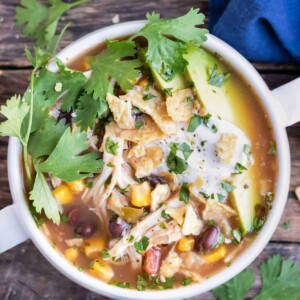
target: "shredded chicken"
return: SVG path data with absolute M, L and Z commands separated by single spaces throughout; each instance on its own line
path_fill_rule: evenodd
M 170 200 L 164 205 L 158 209 L 154 212 L 150 214 L 141 221 L 139 222 L 121 239 L 119 241 L 116 245 L 109 250 L 109 253 L 111 257 L 119 258 L 123 256 L 128 247 L 133 246 L 134 242 L 138 241 L 152 228 L 165 221 L 165 219 L 162 215 L 162 213 L 166 208 L 171 207 L 178 207 L 182 206 L 182 201 L 179 201 L 178 196 L 176 196 Z M 134 239 L 130 239 L 131 236 Z
M 107 208 L 112 211 L 118 215 L 120 215 L 120 212 L 121 208 L 126 207 L 129 205 L 129 200 L 126 196 L 115 190 L 113 190 L 108 200 L 107 204 Z

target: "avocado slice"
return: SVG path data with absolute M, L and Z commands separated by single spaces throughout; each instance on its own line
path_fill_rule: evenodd
M 236 189 L 232 191 L 231 196 L 232 203 L 237 211 L 240 221 L 242 232 L 243 235 L 252 230 L 253 222 L 255 211 L 254 212 L 255 201 L 254 190 L 251 183 L 249 171 L 246 171 L 239 175 L 236 175 L 233 183 L 236 187 Z M 248 188 L 244 188 L 245 184 L 249 186 Z
M 154 80 L 158 86 L 161 90 L 166 89 L 170 89 L 174 92 L 178 90 L 183 89 L 185 86 L 185 82 L 184 77 L 180 74 L 175 74 L 175 76 L 169 81 L 164 80 L 160 74 L 156 71 L 151 63 L 146 63 L 146 61 L 145 52 L 143 48 L 140 52 L 140 59 L 148 66 L 150 70 Z
M 228 98 L 226 94 L 226 83 L 221 87 L 217 87 L 209 84 L 208 81 L 209 76 L 208 72 L 213 69 L 216 64 L 218 67 L 218 72 L 226 73 L 226 70 L 222 64 L 212 55 L 203 49 L 194 46 L 190 46 L 187 53 L 184 56 L 188 63 L 187 68 L 187 78 L 194 83 L 194 89 L 197 96 L 201 104 L 206 110 L 208 113 L 219 116 L 223 119 L 230 121 L 234 121 L 234 117 L 233 110 L 230 104 L 230 100 Z

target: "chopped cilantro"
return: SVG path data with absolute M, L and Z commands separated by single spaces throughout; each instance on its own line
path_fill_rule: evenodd
M 214 124 L 212 124 L 211 128 L 214 133 L 217 133 L 218 131 L 218 127 Z
M 145 251 L 146 251 L 149 244 L 149 238 L 145 236 L 143 236 L 143 237 L 139 242 L 135 242 L 134 245 L 137 253 L 141 254 Z
M 171 219 L 170 215 L 165 212 L 165 210 L 163 210 L 161 214 L 161 216 L 167 220 L 170 220 Z
M 208 226 L 212 226 L 216 224 L 214 220 L 209 220 L 207 223 Z
M 207 193 L 203 192 L 198 192 L 206 199 L 210 198 L 210 197 Z
M 184 158 L 187 160 L 193 151 L 193 149 L 191 149 L 191 147 L 186 143 L 184 142 L 180 144 L 177 148 L 178 150 L 182 151 Z
M 106 165 L 109 167 L 113 168 L 115 165 L 110 162 Z
M 240 174 L 245 170 L 246 170 L 248 169 L 241 164 L 240 163 L 236 163 L 234 170 L 234 172 L 232 173 L 236 174 Z
M 225 84 L 226 80 L 230 77 L 230 74 L 225 74 L 221 72 L 220 71 L 218 75 L 218 66 L 216 63 L 213 68 L 209 70 L 209 74 L 208 83 L 213 86 L 220 87 L 221 87 Z
M 110 255 L 106 249 L 104 249 L 99 252 L 102 254 L 102 257 L 105 261 L 105 259 L 109 259 L 110 257 Z
M 139 129 L 140 128 L 144 126 L 144 121 L 137 121 L 135 124 L 135 128 Z
M 217 193 L 217 197 L 219 202 L 223 202 L 226 197 L 227 196 Z
M 275 141 L 272 141 L 269 148 L 267 153 L 269 154 L 267 155 L 276 155 L 277 151 L 277 145 Z
M 61 215 L 61 220 L 66 223 L 67 222 L 68 222 L 70 218 L 69 217 L 68 215 Z
M 131 185 L 130 184 L 126 185 L 124 188 L 120 188 L 118 185 L 117 189 L 118 189 L 120 193 L 124 195 L 124 194 L 128 193 L 128 190 Z
M 166 229 L 166 226 L 164 222 L 163 222 L 161 223 L 160 223 L 159 227 L 163 229 Z
M 78 271 L 82 272 L 83 270 L 84 272 L 84 267 L 80 266 L 79 268 L 78 266 Z
M 138 274 L 137 279 L 136 287 L 138 291 L 144 291 L 147 287 L 148 286 L 147 281 L 142 277 L 144 276 L 139 275 Z
M 189 202 L 189 198 L 190 194 L 188 187 L 188 184 L 187 183 L 183 183 L 180 189 L 179 200 L 184 202 L 187 203 Z
M 176 73 L 183 73 L 188 62 L 184 59 L 183 55 L 187 50 L 187 43 L 192 43 L 198 46 L 206 40 L 207 29 L 197 28 L 197 26 L 202 25 L 204 20 L 204 14 L 199 13 L 199 9 L 192 9 L 185 15 L 175 19 L 165 20 L 161 19 L 159 14 L 155 13 L 145 15 L 148 20 L 147 24 L 137 33 L 130 38 L 132 40 L 139 36 L 142 36 L 148 40 L 148 47 L 146 53 L 146 61 L 152 64 L 155 70 L 166 80 L 171 80 Z M 178 40 L 176 41 L 170 38 L 171 36 Z
M 187 277 L 182 280 L 182 285 L 185 286 L 186 286 L 193 282 L 193 281 L 192 277 Z
M 266 216 L 260 216 L 262 217 L 256 216 L 255 215 L 253 222 L 253 229 L 256 231 L 260 231 L 263 227 L 266 221 Z
M 147 94 L 143 96 L 143 100 L 146 101 L 151 99 L 156 98 L 156 96 L 150 93 Z
M 128 240 L 130 242 L 132 242 L 134 240 L 134 236 L 132 235 L 131 235 Z
M 224 183 L 221 183 L 222 188 L 226 191 L 228 192 L 232 192 L 235 188 L 236 190 L 236 187 L 232 185 L 228 184 L 230 183 L 222 182 Z
M 196 115 L 194 115 L 191 119 L 188 128 L 188 132 L 194 132 L 197 128 L 199 126 L 203 123 L 207 128 L 208 126 L 208 124 L 211 117 L 211 114 L 208 114 L 204 116 Z M 214 124 L 211 129 L 214 131 L 218 129 L 215 127 L 213 128 Z
M 162 91 L 166 94 L 170 96 L 172 96 L 172 88 L 163 88 Z
M 114 285 L 121 288 L 129 288 L 127 289 L 131 288 L 130 283 L 128 282 L 116 282 L 114 281 L 109 284 Z
M 176 278 L 174 277 L 169 277 L 165 279 L 165 282 L 163 282 L 163 288 L 166 289 L 171 289 L 173 288 L 173 284 L 176 280 Z
M 105 148 L 107 152 L 112 154 L 116 156 L 118 153 L 119 144 L 116 142 L 114 142 L 112 138 L 108 137 L 107 137 L 105 145 Z
M 188 165 L 186 161 L 172 153 L 173 152 L 170 152 L 167 158 L 167 166 L 168 166 L 170 171 L 175 173 L 176 174 L 181 174 L 187 169 Z

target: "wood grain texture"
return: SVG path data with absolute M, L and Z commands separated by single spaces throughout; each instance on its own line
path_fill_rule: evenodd
M 70 300 L 92 299 L 103 300 L 107 298 L 95 294 L 75 284 L 59 273 L 45 260 L 32 243 L 28 241 L 1 255 L 0 260 L 0 299 L 27 299 L 31 300 L 47 299 Z M 167 0 L 153 1 L 129 0 L 125 1 L 113 0 L 95 0 L 83 6 L 74 9 L 63 17 L 61 26 L 72 21 L 71 26 L 61 45 L 63 47 L 80 37 L 96 29 L 112 24 L 112 17 L 118 13 L 121 21 L 143 19 L 146 12 L 156 11 L 165 17 L 174 17 L 186 13 L 190 7 L 200 7 L 204 13 L 208 14 L 208 0 Z M 14 13 L 18 0 L 1 0 L 0 5 L 0 104 L 13 95 L 24 92 L 27 86 L 30 72 L 30 67 L 24 56 L 24 44 L 31 45 L 30 39 L 23 37 L 20 28 L 14 28 Z M 269 245 L 255 261 L 251 267 L 257 270 L 260 263 L 273 254 L 278 254 L 295 259 L 300 260 L 300 237 L 298 228 L 300 224 L 300 205 L 294 193 L 295 187 L 300 185 L 300 123 L 287 129 L 291 152 L 292 164 L 291 184 L 286 208 L 279 225 Z M 300 76 L 300 66 L 293 64 L 275 64 L 253 63 L 254 67 L 260 72 L 270 88 L 273 89 Z M 7 138 L 0 137 L 0 209 L 12 203 L 8 185 L 6 164 Z M 260 280 L 257 276 L 254 288 L 246 299 L 250 299 L 257 291 L 260 285 Z M 214 298 L 209 293 L 193 298 L 193 300 L 210 300 Z M 282 226 L 284 222 L 289 222 L 289 227 L 286 231 Z

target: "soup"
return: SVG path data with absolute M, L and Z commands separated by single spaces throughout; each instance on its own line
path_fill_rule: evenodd
M 183 45 L 175 33 L 172 39 L 166 36 L 170 47 L 186 47 L 181 52 L 151 53 L 150 37 L 142 31 L 135 36 L 107 42 L 70 62 L 67 68 L 58 62 L 60 71 L 57 75 L 43 69 L 37 80 L 38 92 L 49 102 L 43 110 L 43 120 L 30 135 L 29 150 L 37 176 L 29 198 L 33 216 L 54 247 L 78 270 L 122 288 L 132 288 L 137 290 L 174 288 L 200 282 L 228 267 L 255 239 L 265 222 L 273 201 L 277 172 L 276 147 L 269 119 L 260 102 L 242 76 L 230 68 L 217 53 L 211 53 L 195 44 Z M 49 202 L 41 209 L 37 204 L 37 190 L 45 189 Z M 156 58 L 164 55 L 166 60 L 158 67 Z M 50 82 L 45 90 L 41 87 L 46 79 Z M 177 61 L 168 59 L 168 55 L 177 57 Z M 81 73 L 86 72 L 87 80 Z

